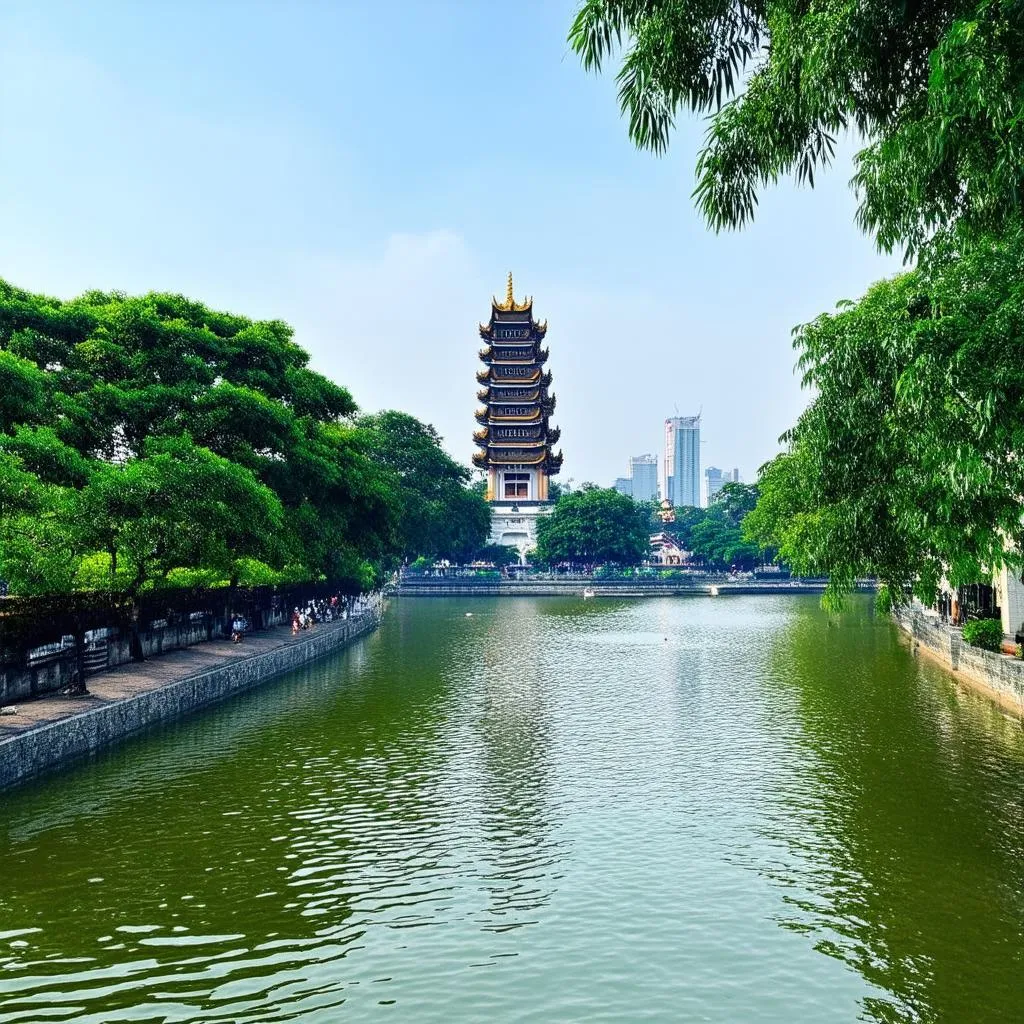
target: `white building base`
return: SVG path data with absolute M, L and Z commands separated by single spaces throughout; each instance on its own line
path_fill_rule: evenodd
M 996 590 L 996 599 L 1000 607 L 1004 633 L 1012 636 L 1020 631 L 1024 631 L 1024 585 L 1021 581 L 1020 571 L 1003 567 L 996 575 L 993 582 Z
M 550 514 L 554 506 L 554 502 L 526 501 L 515 502 L 507 500 L 491 502 L 492 516 L 490 543 L 513 547 L 519 551 L 521 563 L 526 561 L 526 553 L 534 549 L 537 543 L 537 522 L 542 517 Z

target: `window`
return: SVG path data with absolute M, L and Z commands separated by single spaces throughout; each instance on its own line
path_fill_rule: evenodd
M 530 474 L 526 473 L 504 473 L 504 498 L 528 498 Z

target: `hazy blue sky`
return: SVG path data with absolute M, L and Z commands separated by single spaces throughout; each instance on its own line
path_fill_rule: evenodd
M 749 481 L 806 401 L 793 372 L 790 329 L 898 268 L 854 228 L 848 153 L 814 192 L 786 185 L 764 195 L 755 227 L 719 237 L 706 231 L 691 202 L 694 159 L 704 126 L 686 121 L 664 160 L 633 150 L 617 110 L 613 80 L 585 74 L 564 43 L 575 5 L 571 0 L 387 3 L 146 2 L 73 4 L 6 0 L 0 8 L 0 276 L 27 288 L 67 298 L 87 288 L 178 291 L 241 314 L 288 320 L 320 370 L 350 387 L 363 409 L 399 407 L 435 424 L 454 455 L 467 461 L 472 443 L 478 320 L 487 318 L 491 293 L 502 294 L 508 269 L 547 319 L 567 477 L 608 482 L 624 472 L 627 455 L 659 450 L 666 415 L 703 411 L 703 463 L 738 468 Z

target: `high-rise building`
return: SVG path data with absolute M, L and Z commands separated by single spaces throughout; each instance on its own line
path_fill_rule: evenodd
M 632 485 L 632 479 L 620 477 L 615 480 L 613 487 L 619 493 L 628 496 L 632 496 L 633 492 Z
M 723 471 L 714 466 L 704 469 L 704 483 L 703 504 L 705 508 L 709 506 L 724 484 L 732 482 L 740 482 L 739 468 Z
M 665 439 L 663 469 L 664 495 L 674 507 L 692 506 L 699 507 L 701 498 L 700 487 L 700 415 L 687 417 L 671 417 L 665 420 Z
M 548 323 L 539 323 L 532 317 L 532 297 L 516 303 L 511 272 L 504 303 L 493 299 L 489 323 L 479 325 L 479 331 L 487 346 L 478 353 L 486 368 L 477 372 L 477 379 L 482 388 L 476 395 L 484 405 L 475 414 L 480 427 L 474 434 L 474 442 L 482 449 L 471 457 L 474 465 L 487 471 L 487 500 L 493 503 L 491 542 L 518 547 L 522 554 L 536 543 L 536 518 L 552 510 L 548 495 L 548 478 L 560 471 L 563 455 L 553 450 L 561 431 L 548 423 L 555 406 L 555 396 L 548 391 L 553 377 L 543 370 L 549 351 L 542 346 Z
M 630 457 L 629 462 L 629 469 L 631 485 L 631 494 L 635 501 L 656 501 L 658 496 L 658 469 L 656 456 L 649 454 Z

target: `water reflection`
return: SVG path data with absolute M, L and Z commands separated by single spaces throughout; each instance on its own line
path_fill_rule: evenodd
M 1024 740 L 1020 723 L 981 698 L 957 687 L 941 669 L 916 659 L 888 624 L 874 621 L 869 604 L 860 602 L 831 629 L 822 617 L 804 608 L 772 649 L 770 684 L 792 694 L 803 731 L 792 736 L 778 795 L 783 812 L 764 833 L 789 855 L 766 869 L 780 883 L 799 886 L 798 895 L 788 895 L 781 924 L 813 935 L 816 948 L 849 964 L 887 995 L 864 1000 L 868 1019 L 880 1021 L 1018 1021 L 1024 1018 L 1024 986 L 1021 982 L 1024 918 Z
M 834 628 L 806 598 L 616 602 L 571 600 L 408 601 L 394 608 L 383 629 L 353 651 L 103 756 L 80 770 L 3 797 L 0 812 L 0 1021 L 357 1021 L 395 1012 L 415 1021 L 501 1020 L 1006 1021 L 1024 1018 L 1021 968 L 1024 758 L 1020 725 L 952 687 L 939 671 L 917 662 L 864 606 Z

